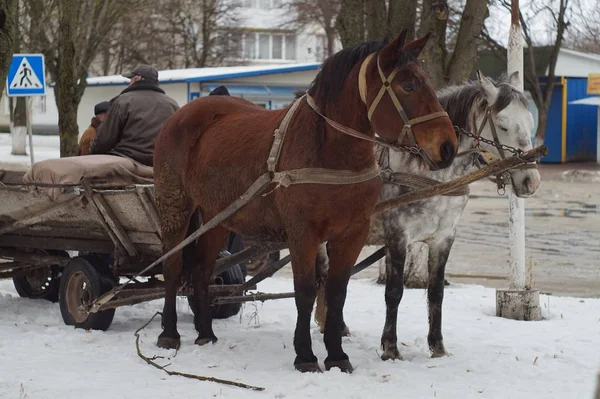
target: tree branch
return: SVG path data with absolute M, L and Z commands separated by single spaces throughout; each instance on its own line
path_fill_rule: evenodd
M 202 381 L 214 382 L 222 384 L 257 391 L 264 391 L 265 388 L 245 384 L 228 380 L 218 379 L 220 378 L 202 376 L 175 371 L 171 371 L 166 369 L 167 366 L 161 366 L 154 361 L 161 357 L 155 356 L 151 358 L 144 355 L 141 351 L 139 343 L 140 339 L 140 331 L 144 329 L 153 321 L 156 316 L 161 315 L 162 318 L 162 313 L 156 312 L 149 321 L 137 330 L 136 330 L 134 334 L 136 338 L 135 342 L 137 355 L 148 364 L 166 373 L 171 376 L 175 375 Z

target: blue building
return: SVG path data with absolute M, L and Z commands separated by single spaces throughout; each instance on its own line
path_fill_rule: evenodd
M 539 161 L 543 163 L 590 162 L 600 162 L 597 155 L 598 141 L 598 108 L 577 101 L 597 95 L 587 94 L 588 74 L 600 73 L 600 55 L 581 52 L 560 48 L 555 69 L 556 78 L 550 105 L 544 143 L 549 149 L 548 155 Z M 494 53 L 482 52 L 474 68 L 479 69 L 487 76 L 497 77 L 506 72 L 506 62 Z M 543 87 L 547 80 L 548 68 L 551 47 L 540 47 L 534 49 L 536 64 L 536 74 Z M 530 101 L 530 108 L 535 118 L 535 127 L 531 134 L 533 138 L 537 129 L 537 108 L 529 95 Z M 527 61 L 524 66 L 526 74 L 529 69 Z M 524 48 L 526 61 L 528 50 Z M 525 89 L 530 90 L 526 82 Z
M 587 78 L 562 76 L 557 79 L 552 95 L 551 102 L 548 114 L 548 121 L 546 130 L 545 143 L 549 149 L 549 154 L 540 161 L 546 163 L 585 162 L 592 162 L 597 161 L 596 151 L 598 142 L 598 113 L 596 107 L 582 105 L 572 102 L 590 97 L 587 93 Z M 541 82 L 547 78 L 540 78 Z

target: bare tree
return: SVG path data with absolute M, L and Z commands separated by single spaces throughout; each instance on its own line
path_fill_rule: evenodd
M 454 42 L 448 41 L 450 14 L 451 8 L 446 0 L 423 0 L 423 12 L 420 27 L 420 35 L 431 32 L 432 36 L 424 51 L 424 58 L 427 63 L 427 68 L 434 86 L 441 87 L 451 84 L 460 84 L 470 75 L 477 58 L 477 50 L 484 23 L 489 14 L 488 0 L 467 0 L 462 12 L 457 34 Z M 449 44 L 453 44 L 453 52 L 448 51 Z
M 418 24 L 420 37 L 430 32 L 432 36 L 423 54 L 433 84 L 437 87 L 460 83 L 470 75 L 477 58 L 477 52 L 484 23 L 489 14 L 488 5 L 490 0 L 455 0 L 450 3 L 445 0 L 410 0 L 373 0 L 364 2 L 356 0 L 345 0 L 342 4 L 338 25 L 343 45 L 358 44 L 365 36 L 369 40 L 391 39 L 403 29 L 408 29 L 409 40 L 413 38 Z M 352 27 L 347 33 L 346 26 Z
M 600 21 L 600 2 L 596 2 L 589 8 L 585 2 L 579 1 L 577 5 L 573 9 L 573 13 L 579 22 L 570 26 L 570 30 L 566 33 L 564 40 L 565 46 L 575 50 L 583 52 L 600 54 L 600 26 L 597 21 Z
M 3 94 L 4 88 L 9 68 L 12 61 L 12 55 L 14 51 L 15 34 L 15 30 L 18 24 L 18 18 L 17 14 L 18 6 L 18 0 L 0 0 L 0 82 L 0 98 Z
M 340 11 L 341 0 L 293 0 L 287 3 L 287 8 L 292 16 L 285 21 L 283 25 L 292 24 L 297 29 L 305 29 L 317 25 L 324 30 L 327 40 L 327 56 L 333 55 L 335 45 L 335 41 L 337 37 L 337 33 L 335 25 L 336 19 Z
M 368 40 L 378 40 L 391 39 L 400 33 L 403 29 L 407 29 L 407 40 L 411 40 L 415 37 L 416 19 L 418 4 L 418 0 L 373 0 L 365 2 L 366 22 L 366 35 Z
M 220 65 L 234 53 L 241 53 L 241 34 L 238 27 L 240 20 L 236 12 L 240 4 L 230 0 L 147 0 L 143 9 L 129 8 L 127 14 L 121 18 L 101 48 L 101 55 L 93 67 L 93 72 L 105 74 L 113 73 L 118 74 L 141 63 L 150 64 L 159 69 L 172 69 Z
M 21 38 L 22 30 L 20 21 L 21 17 L 21 8 L 18 0 L 3 0 L 0 10 L 0 21 L 3 25 L 0 46 L 0 51 L 3 55 L 2 70 L 2 90 L 0 90 L 0 96 L 2 95 L 9 67 L 12 61 L 12 54 L 21 52 L 23 41 Z M 11 154 L 15 155 L 26 155 L 27 121 L 27 105 L 25 97 L 9 98 L 10 124 L 12 148 Z
M 417 14 L 419 7 L 419 2 L 416 0 L 389 0 L 389 4 L 387 18 L 388 36 L 391 37 L 396 35 L 404 29 L 407 29 L 407 40 L 411 40 L 414 38 L 416 30 Z
M 548 111 L 551 104 L 551 99 L 555 84 L 556 77 L 555 73 L 558 56 L 561 47 L 569 24 L 568 17 L 571 11 L 570 0 L 559 0 L 557 5 L 552 1 L 536 3 L 530 3 L 528 12 L 524 13 L 522 8 L 518 13 L 527 47 L 524 59 L 525 67 L 525 87 L 530 91 L 538 111 L 538 125 L 535 140 L 536 147 L 544 143 L 548 117 Z M 552 25 L 550 30 L 554 33 L 549 46 L 549 57 L 542 60 L 537 57 L 536 50 L 536 44 L 541 44 L 534 40 L 531 30 L 531 23 L 544 18 L 550 16 Z M 486 32 L 482 35 L 491 47 L 504 63 L 506 59 L 506 49 Z M 539 82 L 538 69 L 539 62 L 547 63 L 547 77 L 544 82 Z M 502 0 L 502 5 L 509 11 L 511 6 L 509 0 Z
M 336 28 L 340 36 L 340 39 L 343 47 L 350 47 L 362 43 L 365 37 L 365 25 L 364 20 L 365 0 L 341 0 L 340 7 L 340 11 L 336 23 Z
M 408 29 L 407 37 L 410 41 L 414 37 L 418 4 L 418 0 L 371 0 L 367 1 L 351 0 L 342 0 L 340 14 L 336 25 L 344 47 L 362 42 L 365 38 L 370 41 L 375 40 L 390 40 L 404 29 Z
M 86 79 L 90 66 L 99 53 L 102 45 L 107 39 L 118 21 L 126 12 L 128 8 L 134 8 L 142 2 L 137 0 L 126 3 L 116 0 L 25 0 L 30 27 L 29 48 L 44 53 L 47 70 L 55 84 L 54 88 L 59 117 L 60 149 L 61 158 L 77 154 L 77 139 L 78 135 L 77 116 L 78 107 L 87 84 Z

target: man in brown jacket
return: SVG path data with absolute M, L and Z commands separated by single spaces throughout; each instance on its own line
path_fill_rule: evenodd
M 155 140 L 165 122 L 173 113 L 179 109 L 179 105 L 172 98 L 168 97 L 158 84 L 158 71 L 150 65 L 140 65 L 131 72 L 122 76 L 131 79 L 128 87 L 119 95 L 111 100 L 105 119 L 97 128 L 97 136 L 92 142 L 90 148 L 90 154 L 113 154 L 128 157 L 147 166 L 153 166 L 153 153 Z
M 104 119 L 109 106 L 109 101 L 103 101 L 103 102 L 96 104 L 94 108 L 94 116 L 91 120 L 90 126 L 85 130 L 80 139 L 79 144 L 79 155 L 88 155 L 91 141 L 96 137 L 96 130 L 101 123 Z

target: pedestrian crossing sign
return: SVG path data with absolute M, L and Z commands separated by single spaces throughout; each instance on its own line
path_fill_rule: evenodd
M 12 62 L 8 72 L 6 87 L 8 96 L 37 96 L 46 94 L 46 86 L 44 58 L 42 54 L 13 54 Z

